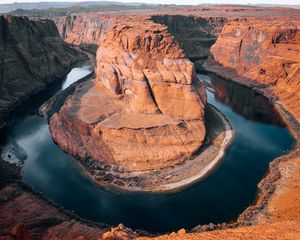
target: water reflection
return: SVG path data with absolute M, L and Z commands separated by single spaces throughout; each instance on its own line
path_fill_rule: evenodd
M 243 116 L 249 120 L 264 123 L 272 124 L 278 126 L 284 126 L 283 122 L 278 118 L 278 115 L 275 110 L 270 104 L 268 99 L 262 95 L 253 90 L 249 88 L 229 81 L 225 81 L 221 78 L 216 75 L 212 74 L 205 75 L 201 74 L 198 74 L 199 79 L 206 82 L 209 86 L 214 92 L 214 96 L 216 100 L 228 106 L 235 112 Z
M 1 136 L 0 146 L 3 145 L 1 153 L 1 157 L 5 160 L 19 165 L 23 165 L 26 159 L 35 159 L 44 145 L 48 142 L 52 142 L 51 136 L 49 135 L 48 124 L 42 117 L 38 116 L 38 110 L 41 105 L 59 91 L 64 89 L 73 83 L 87 75 L 93 71 L 92 67 L 88 62 L 79 67 L 73 68 L 64 79 L 56 81 L 48 86 L 47 89 L 33 96 L 13 112 L 10 117 L 12 126 L 5 129 L 0 132 Z

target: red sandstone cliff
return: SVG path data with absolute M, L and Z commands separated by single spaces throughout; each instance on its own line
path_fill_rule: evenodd
M 225 26 L 216 43 L 211 49 L 211 59 L 207 64 L 207 69 L 213 70 L 226 77 L 246 84 L 260 87 L 266 94 L 275 98 L 279 98 L 279 101 L 284 103 L 289 111 L 296 116 L 300 116 L 300 107 L 297 103 L 300 99 L 299 91 L 300 75 L 300 33 L 299 29 L 300 25 L 300 17 L 292 19 L 276 19 L 260 20 L 254 19 L 235 21 L 230 22 Z
M 201 145 L 205 135 L 204 116 L 204 108 L 206 101 L 206 96 L 203 86 L 197 82 L 194 66 L 185 56 L 174 37 L 168 33 L 165 27 L 142 18 L 138 20 L 130 19 L 121 19 L 109 30 L 101 41 L 97 54 L 97 81 L 82 85 L 74 95 L 68 100 L 59 113 L 54 115 L 50 122 L 50 127 L 53 138 L 63 149 L 82 158 L 91 157 L 96 160 L 119 166 L 128 171 L 142 171 L 162 168 L 179 163 L 195 153 Z M 71 126 L 74 123 L 76 127 L 71 129 L 63 126 Z
M 19 104 L 29 96 L 43 89 L 48 84 L 59 78 L 63 77 L 70 69 L 72 65 L 81 60 L 85 59 L 85 56 L 79 53 L 62 41 L 59 35 L 56 27 L 53 21 L 47 20 L 30 20 L 26 17 L 0 16 L 0 108 L 0 125 L 4 123 L 4 118 Z

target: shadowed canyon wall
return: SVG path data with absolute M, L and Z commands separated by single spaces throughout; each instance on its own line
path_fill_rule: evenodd
M 228 20 L 224 17 L 198 17 L 194 16 L 174 15 L 157 15 L 150 18 L 155 22 L 166 25 L 168 27 L 168 31 L 174 36 L 184 50 L 187 55 L 189 59 L 193 61 L 197 70 L 201 70 L 203 62 L 207 59 L 211 47 L 215 42 L 223 27 Z
M 19 104 L 29 96 L 45 88 L 47 84 L 65 75 L 73 64 L 85 58 L 85 56 L 79 53 L 65 43 L 60 37 L 54 22 L 49 20 L 31 20 L 25 17 L 0 16 L 0 108 L 0 125 L 4 124 L 4 118 Z

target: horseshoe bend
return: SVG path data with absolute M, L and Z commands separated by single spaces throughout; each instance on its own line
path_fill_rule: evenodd
M 77 13 L 72 13 L 73 7 L 14 10 L 0 17 L 0 50 L 2 56 L 0 110 L 1 121 L 0 202 L 0 239 L 151 239 L 299 239 L 299 195 L 299 93 L 300 9 L 287 7 L 233 6 L 205 6 L 185 7 L 162 5 L 83 5 Z

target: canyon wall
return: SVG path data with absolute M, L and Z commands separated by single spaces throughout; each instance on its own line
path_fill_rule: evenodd
M 43 89 L 48 84 L 59 78 L 63 77 L 70 69 L 72 65 L 81 60 L 85 59 L 84 55 L 79 53 L 65 43 L 60 37 L 54 22 L 49 20 L 31 20 L 25 17 L 0 16 L 0 83 L 0 125 L 4 125 L 4 120 L 15 107 L 31 95 Z
M 228 20 L 228 17 L 223 17 L 218 15 L 213 17 L 207 16 L 189 16 L 177 14 L 170 14 L 168 11 L 166 14 L 152 15 L 148 14 L 148 18 L 152 20 L 153 22 L 162 24 L 167 26 L 169 31 L 177 40 L 189 59 L 193 61 L 197 70 L 201 70 L 203 62 L 207 59 L 210 48 L 216 41 L 217 37 Z M 113 25 L 114 21 L 117 21 L 118 16 L 95 13 L 96 14 L 75 14 L 64 17 L 56 17 L 54 20 L 62 37 L 67 42 L 79 46 L 83 49 L 95 54 L 96 53 L 100 38 L 104 34 L 107 29 Z M 133 18 L 140 18 L 140 16 L 133 16 Z
M 157 15 L 150 18 L 155 22 L 163 24 L 167 26 L 170 33 L 174 36 L 186 53 L 188 58 L 193 61 L 197 70 L 201 70 L 203 62 L 207 59 L 211 47 L 215 42 L 223 27 L 228 21 L 226 17 L 205 17 L 195 16 L 173 15 Z
M 108 225 L 87 221 L 82 219 L 70 212 L 64 210 L 56 205 L 54 205 L 40 194 L 34 193 L 30 187 L 21 181 L 20 169 L 14 165 L 4 161 L 0 157 L 0 240 L 10 240 L 21 239 L 25 240 L 36 239 L 63 239 L 67 240 L 72 239 L 92 239 L 94 240 L 101 239 L 102 234 L 111 229 Z
M 105 15 L 97 14 L 79 14 L 77 15 L 71 15 L 63 17 L 59 17 L 53 18 L 56 24 L 60 34 L 64 41 L 71 44 L 79 46 L 83 49 L 95 54 L 98 48 L 98 44 L 101 36 L 103 36 L 104 32 L 112 25 L 113 17 Z
M 248 85 L 257 87 L 275 100 L 277 99 L 285 105 L 287 109 L 295 116 L 300 117 L 300 106 L 297 104 L 300 99 L 299 91 L 300 75 L 300 33 L 299 29 L 300 25 L 300 19 L 295 18 L 293 19 L 258 19 L 248 19 L 232 21 L 225 26 L 216 43 L 211 49 L 211 57 L 206 66 L 207 69 L 214 71 L 221 75 Z
M 78 90 L 65 104 L 60 111 L 51 118 L 50 127 L 53 138 L 63 149 L 82 158 L 91 157 L 92 159 L 123 167 L 128 171 L 143 171 L 163 168 L 182 162 L 197 151 L 203 142 L 205 134 L 204 117 L 204 109 L 206 101 L 206 95 L 203 87 L 197 79 L 193 63 L 186 59 L 185 54 L 172 35 L 168 32 L 166 27 L 143 18 L 120 18 L 101 40 L 97 55 L 96 80 L 81 86 Z M 76 127 L 69 128 L 73 123 Z

